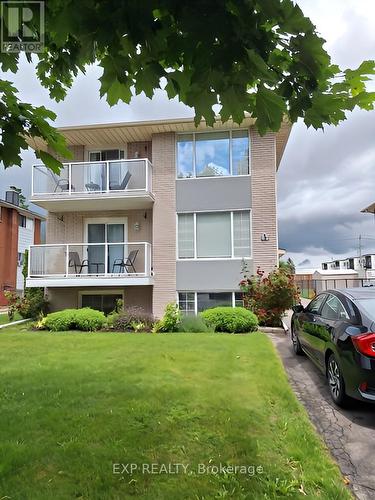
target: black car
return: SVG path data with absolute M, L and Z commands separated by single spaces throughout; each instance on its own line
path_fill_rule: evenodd
M 321 293 L 314 298 L 305 309 L 302 305 L 294 306 L 291 324 L 291 337 L 295 354 L 306 353 L 327 377 L 332 398 L 336 404 L 343 406 L 352 398 L 375 403 L 375 289 L 367 288 L 352 288 L 354 289 L 329 290 Z

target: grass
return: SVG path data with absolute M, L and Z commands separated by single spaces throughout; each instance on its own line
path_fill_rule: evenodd
M 72 498 L 89 499 L 204 499 L 223 498 L 244 499 L 278 498 L 351 499 L 337 467 L 332 461 L 290 388 L 283 369 L 268 338 L 262 333 L 241 336 L 213 334 L 97 334 L 29 332 L 22 325 L 9 328 L 0 333 L 0 365 L 2 410 L 0 414 L 0 498 L 51 500 Z M 187 473 L 171 474 L 113 474 L 113 463 L 180 464 L 188 465 Z M 198 464 L 215 465 L 221 464 L 263 467 L 263 472 L 252 475 L 240 473 L 198 474 Z
M 1 314 L 0 315 L 0 325 L 1 325 L 5 324 L 10 323 L 7 313 L 3 313 Z M 23 319 L 21 315 L 19 313 L 15 313 L 14 317 L 12 321 L 15 321 Z

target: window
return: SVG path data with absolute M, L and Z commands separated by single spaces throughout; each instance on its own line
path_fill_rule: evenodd
M 181 292 L 178 294 L 179 306 L 179 307 L 183 314 L 190 315 L 194 315 L 195 313 L 195 293 L 193 292 Z
M 91 151 L 89 153 L 89 160 L 90 162 L 99 161 L 109 161 L 123 159 L 125 158 L 125 154 L 124 150 L 113 149 L 115 150 L 111 150 Z
M 234 257 L 248 257 L 250 253 L 250 211 L 242 211 L 238 212 L 233 212 L 233 232 L 234 242 L 233 247 L 234 253 Z
M 82 294 L 81 301 L 81 307 L 90 307 L 90 308 L 102 311 L 106 314 L 108 314 L 114 310 L 116 305 L 116 301 L 119 299 L 123 299 L 123 295 L 120 293 L 118 294 Z
M 17 265 L 18 267 L 22 267 L 24 263 L 24 259 L 25 255 L 26 254 L 22 253 L 19 252 L 17 256 Z
M 213 257 L 230 258 L 232 254 L 231 249 L 231 218 L 229 212 L 223 212 L 221 213 L 201 213 L 196 215 L 196 230 L 197 252 L 197 258 L 208 258 Z
M 225 293 L 197 293 L 197 304 L 198 312 L 200 312 L 207 309 L 216 307 L 221 306 L 228 306 L 232 307 L 233 303 L 232 292 Z
M 349 319 L 349 317 L 342 303 L 337 297 L 333 295 L 329 295 L 322 309 L 321 316 L 325 318 L 330 320 Z
M 322 295 L 318 295 L 307 307 L 307 311 L 313 314 L 318 314 L 321 306 L 325 299 L 326 298 L 326 294 L 320 294 Z
M 193 258 L 232 258 L 251 257 L 250 211 L 237 211 L 235 212 L 212 212 L 192 214 L 178 214 L 178 259 Z
M 179 258 L 194 258 L 194 219 L 193 214 L 180 214 L 178 217 L 178 238 L 179 254 Z
M 234 307 L 243 307 L 243 296 L 242 292 L 178 292 L 178 301 L 179 307 L 182 313 L 188 315 L 193 315 L 206 309 L 221 306 Z
M 241 292 L 235 292 L 235 307 L 242 307 L 244 306 L 243 293 Z
M 224 131 L 183 134 L 178 135 L 177 142 L 177 178 L 210 177 L 240 175 L 247 175 L 249 172 L 249 139 L 248 130 L 235 130 L 233 131 Z
M 26 217 L 22 215 L 19 215 L 19 226 L 22 227 L 26 228 Z

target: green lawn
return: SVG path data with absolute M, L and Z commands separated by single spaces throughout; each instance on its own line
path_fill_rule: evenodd
M 63 333 L 57 334 L 29 332 L 20 324 L 0 332 L 1 409 L 0 418 L 0 498 L 21 499 L 152 499 L 210 499 L 217 498 L 252 499 L 289 497 L 296 498 L 346 499 L 351 497 L 336 466 L 313 430 L 304 411 L 292 393 L 282 367 L 268 338 L 260 333 L 242 336 L 213 334 L 161 334 Z M 151 472 L 151 464 L 185 464 L 188 473 L 170 474 L 113 474 L 113 463 L 145 464 Z M 198 464 L 215 466 L 219 464 L 262 467 L 263 471 L 254 475 L 241 473 L 198 474 Z
M 0 325 L 1 325 L 5 324 L 10 323 L 7 313 L 3 313 L 1 314 L 0 315 Z M 15 321 L 23 319 L 19 313 L 15 313 L 13 321 Z

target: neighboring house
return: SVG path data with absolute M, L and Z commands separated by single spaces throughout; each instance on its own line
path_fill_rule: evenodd
M 342 270 L 349 269 L 359 271 L 363 268 L 363 259 L 360 257 L 349 257 L 349 258 L 332 261 L 322 263 L 322 270 Z
M 241 299 L 238 284 L 241 278 L 242 260 L 246 261 L 252 273 L 259 267 L 269 273 L 278 263 L 278 245 L 276 203 L 276 174 L 291 128 L 288 123 L 283 123 L 281 130 L 261 137 L 254 128 L 254 120 L 247 116 L 240 127 L 230 122 L 223 124 L 217 120 L 213 129 L 202 122 L 196 129 L 192 119 L 187 119 L 66 127 L 61 129 L 74 156 L 57 176 L 42 165 L 33 167 L 32 202 L 48 210 L 46 245 L 31 246 L 28 286 L 45 286 L 52 309 L 88 306 L 108 311 L 114 308 L 115 300 L 121 297 L 127 306 L 139 306 L 160 318 L 167 303 L 178 301 L 181 310 L 191 314 L 218 304 L 236 305 Z M 46 148 L 41 141 L 32 147 Z
M 40 244 L 40 240 L 41 221 L 43 217 L 27 209 L 21 208 L 18 204 L 18 193 L 11 191 L 7 191 L 6 196 L 6 200 L 0 200 L 0 305 L 7 305 L 7 301 L 4 296 L 4 291 L 9 290 L 14 290 L 18 292 L 22 292 L 24 287 L 24 279 L 22 271 L 25 255 L 25 251 L 31 244 Z

